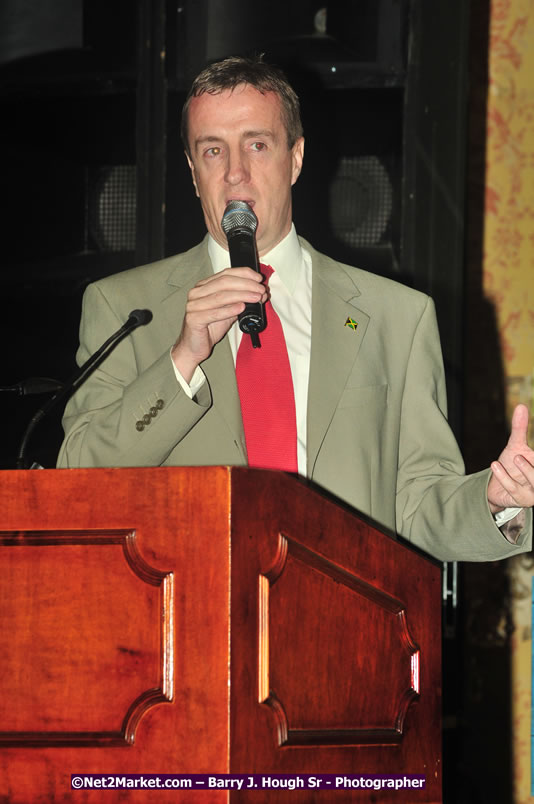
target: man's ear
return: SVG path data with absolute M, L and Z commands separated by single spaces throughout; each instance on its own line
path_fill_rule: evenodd
M 295 184 L 301 172 L 302 168 L 304 152 L 304 138 L 300 137 L 293 146 L 292 151 L 292 185 Z
M 200 197 L 199 194 L 196 178 L 194 165 L 189 155 L 185 151 L 185 155 L 191 172 L 192 179 L 196 194 L 197 197 Z

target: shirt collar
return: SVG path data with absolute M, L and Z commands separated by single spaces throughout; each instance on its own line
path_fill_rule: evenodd
M 292 294 L 303 270 L 303 255 L 294 224 L 293 223 L 291 229 L 287 236 L 270 251 L 261 257 L 261 262 L 272 266 L 286 289 Z M 209 234 L 208 239 L 208 250 L 214 273 L 221 271 L 229 266 L 229 258 L 228 251 L 220 246 Z

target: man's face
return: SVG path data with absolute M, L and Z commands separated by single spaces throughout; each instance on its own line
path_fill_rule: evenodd
M 304 141 L 301 137 L 289 151 L 278 95 L 273 92 L 262 93 L 248 85 L 240 85 L 234 90 L 228 90 L 216 95 L 205 94 L 192 98 L 189 110 L 188 127 L 191 155 L 188 159 L 197 195 L 200 199 L 208 231 L 220 245 L 227 249 L 227 240 L 220 224 L 227 203 L 232 200 L 246 201 L 253 209 L 258 219 L 257 239 L 258 253 L 262 255 L 277 245 L 290 230 L 292 217 L 291 208 L 291 188 L 299 176 L 302 164 Z

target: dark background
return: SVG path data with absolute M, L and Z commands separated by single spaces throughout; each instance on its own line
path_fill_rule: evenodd
M 100 0 L 5 0 L 0 7 L 0 81 L 3 212 L 1 281 L 3 306 L 0 409 L 3 423 L 0 469 L 13 468 L 25 425 L 47 396 L 22 396 L 9 389 L 26 377 L 43 376 L 64 380 L 74 371 L 81 298 L 85 286 L 96 278 L 189 248 L 205 234 L 179 137 L 180 111 L 190 80 L 207 61 L 235 53 L 260 52 L 284 67 L 301 98 L 306 142 L 305 167 L 295 189 L 295 223 L 300 234 L 331 256 L 406 283 L 431 294 L 436 301 L 448 381 L 450 419 L 472 471 L 483 467 L 499 452 L 505 439 L 504 393 L 494 314 L 482 294 L 482 247 L 489 0 L 328 0 L 272 0 L 267 4 L 244 4 L 235 0 L 115 0 L 114 4 Z M 446 802 L 511 802 L 511 751 L 509 723 L 509 655 L 506 640 L 497 645 L 488 637 L 507 600 L 506 577 L 501 564 L 461 570 L 450 564 L 444 569 L 449 591 L 459 582 L 456 606 L 447 592 L 444 610 L 444 733 Z M 29 446 L 30 457 L 52 467 L 61 439 L 60 410 L 38 428 Z

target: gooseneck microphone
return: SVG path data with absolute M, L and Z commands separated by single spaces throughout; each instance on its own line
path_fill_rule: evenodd
M 88 377 L 108 356 L 119 343 L 136 328 L 148 324 L 153 318 L 152 312 L 147 309 L 132 310 L 124 324 L 102 344 L 100 348 L 80 367 L 54 396 L 49 399 L 33 416 L 24 433 L 21 441 L 17 458 L 17 469 L 26 469 L 26 450 L 30 437 L 38 423 L 63 400 L 71 396 Z
M 230 201 L 227 205 L 221 221 L 221 226 L 227 238 L 230 257 L 231 267 L 238 267 L 247 266 L 261 274 L 259 263 L 255 234 L 258 223 L 256 216 L 249 204 L 243 201 Z M 239 328 L 242 332 L 251 335 L 253 348 L 261 347 L 258 334 L 266 328 L 266 323 L 264 307 L 263 303 L 246 303 L 245 309 L 238 317 Z
M 14 393 L 19 396 L 46 394 L 54 393 L 62 389 L 63 383 L 51 378 L 39 377 L 31 377 L 10 386 L 4 386 L 0 387 L 0 392 Z

